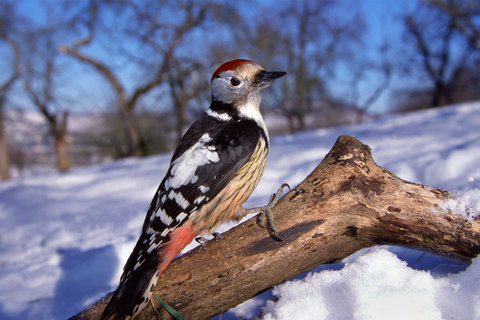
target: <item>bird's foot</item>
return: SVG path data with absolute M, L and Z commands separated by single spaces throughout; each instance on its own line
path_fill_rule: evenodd
M 201 246 L 205 246 L 208 241 L 214 240 L 218 240 L 223 239 L 223 235 L 221 233 L 215 232 L 212 234 L 213 238 L 214 239 L 210 239 L 212 240 L 206 238 L 202 236 L 198 237 L 195 238 L 195 242 L 196 240 Z
M 290 186 L 284 182 L 280 187 L 275 193 L 271 195 L 269 203 L 266 205 L 258 208 L 250 209 L 256 211 L 254 212 L 259 212 L 257 219 L 257 224 L 261 226 L 266 228 L 271 238 L 277 241 L 282 241 L 282 239 L 278 237 L 278 234 L 274 222 L 273 214 L 272 213 L 272 209 L 278 201 L 283 193 L 284 189 L 286 188 L 290 191 Z M 266 218 L 266 222 L 264 227 L 265 218 Z

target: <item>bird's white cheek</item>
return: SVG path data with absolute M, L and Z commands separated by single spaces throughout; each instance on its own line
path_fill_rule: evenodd
M 221 79 L 214 79 L 211 84 L 211 92 L 212 96 L 215 100 L 220 101 L 224 103 L 229 104 L 233 102 L 233 95 L 231 89 L 224 84 Z

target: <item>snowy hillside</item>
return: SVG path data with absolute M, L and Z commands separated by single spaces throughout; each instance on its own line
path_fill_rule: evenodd
M 170 154 L 143 159 L 129 159 L 108 164 L 73 170 L 68 174 L 46 175 L 0 184 L 0 319 L 64 319 L 73 315 L 115 288 L 123 266 L 138 236 L 147 207 L 168 166 Z M 272 291 L 242 304 L 221 319 L 237 319 L 233 313 L 249 319 L 254 318 L 265 306 L 264 319 L 480 319 L 480 258 L 468 267 L 454 261 L 396 247 L 383 247 L 360 252 L 339 264 L 319 267 L 314 273 L 278 286 L 273 292 L 279 299 L 276 303 L 265 301 L 272 297 Z M 290 136 L 274 137 L 266 172 L 247 206 L 264 204 L 271 192 L 284 182 L 294 186 L 306 177 L 328 152 L 339 135 L 346 134 L 354 136 L 370 146 L 376 162 L 404 179 L 452 191 L 458 191 L 459 204 L 480 211 L 480 102 L 452 107 L 394 116 L 355 126 L 312 131 Z M 230 226 L 223 226 L 221 232 Z
M 9 145 L 9 151 L 12 158 L 11 169 L 12 176 L 17 177 L 28 177 L 40 173 L 51 173 L 55 171 L 55 155 L 53 138 L 44 116 L 40 113 L 36 111 L 20 110 L 6 110 L 5 115 L 5 128 L 6 138 Z M 103 115 L 99 113 L 90 113 L 88 114 L 71 114 L 68 118 L 68 139 L 71 143 L 70 150 L 72 164 L 77 166 L 101 162 L 110 158 L 106 152 L 97 152 L 97 146 L 88 141 L 85 141 L 85 136 L 92 135 L 100 136 L 104 127 L 103 123 L 104 119 Z

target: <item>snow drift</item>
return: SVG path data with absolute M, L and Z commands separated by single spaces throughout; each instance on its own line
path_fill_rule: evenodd
M 67 174 L 44 175 L 0 184 L 0 319 L 63 319 L 73 315 L 115 288 L 123 266 L 139 234 L 147 207 L 168 166 L 170 154 L 142 159 L 128 159 L 108 164 L 73 170 Z M 384 247 L 362 251 L 336 265 L 320 266 L 308 274 L 286 283 L 239 306 L 223 315 L 221 319 L 237 319 L 234 313 L 246 318 L 255 318 L 264 307 L 263 318 L 271 319 L 480 319 L 480 270 L 478 258 L 469 266 L 448 259 L 397 247 Z M 270 155 L 265 174 L 247 206 L 261 205 L 267 201 L 271 192 L 284 182 L 294 186 L 306 177 L 323 158 L 339 135 L 349 134 L 370 145 L 375 162 L 406 180 L 458 192 L 457 200 L 445 204 L 445 208 L 470 218 L 480 212 L 480 102 L 401 115 L 389 116 L 361 125 L 319 130 L 272 138 Z M 230 228 L 232 224 L 222 226 L 220 232 Z M 277 302 L 267 301 L 274 296 L 279 297 Z

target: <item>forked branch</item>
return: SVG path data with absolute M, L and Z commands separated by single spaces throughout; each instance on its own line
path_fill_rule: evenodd
M 480 253 L 480 223 L 476 220 L 470 221 L 447 213 L 438 215 L 438 205 L 449 196 L 445 191 L 405 181 L 375 164 L 368 146 L 349 136 L 341 136 L 328 154 L 315 170 L 301 183 L 278 202 L 273 211 L 282 243 L 275 241 L 251 219 L 224 234 L 223 239 L 210 241 L 204 249 L 195 249 L 173 262 L 160 277 L 155 293 L 188 319 L 206 319 L 227 310 L 265 290 L 321 264 L 340 260 L 363 248 L 385 243 L 419 247 L 460 259 L 471 259 Z M 98 319 L 110 296 L 106 297 L 74 318 Z M 136 319 L 155 319 L 153 308 L 147 307 Z

